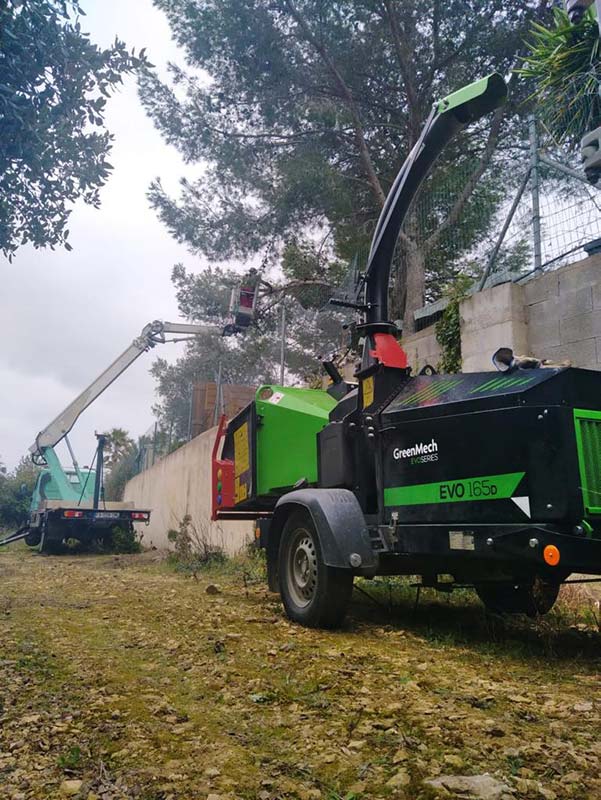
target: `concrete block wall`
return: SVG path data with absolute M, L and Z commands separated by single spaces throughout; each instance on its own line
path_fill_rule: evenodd
M 485 371 L 493 369 L 490 358 L 500 346 L 510 346 L 517 353 L 528 352 L 528 335 L 523 296 L 523 287 L 513 283 L 505 283 L 472 295 L 462 302 L 460 308 L 463 372 Z
M 517 284 L 507 283 L 495 286 L 467 298 L 460 306 L 463 371 L 470 372 L 491 369 L 491 356 L 500 346 L 509 346 L 518 354 L 526 354 L 557 362 L 569 361 L 575 366 L 592 369 L 601 369 L 601 254 Z
M 559 362 L 569 359 L 574 366 L 601 370 L 601 256 L 597 255 L 575 263 L 525 283 L 524 294 L 529 333 L 530 352 L 535 356 Z
M 422 331 L 402 338 L 402 345 L 408 357 L 409 364 L 412 368 L 412 374 L 416 376 L 425 365 L 430 365 L 437 369 L 442 357 L 442 351 L 436 339 L 435 326 L 430 326 Z
M 144 534 L 143 545 L 164 548 L 173 547 L 166 536 L 170 529 L 177 529 L 184 516 L 190 515 L 197 531 L 213 546 L 221 548 L 229 555 L 233 555 L 243 549 L 253 536 L 253 522 L 211 522 L 211 455 L 217 429 L 213 428 L 197 436 L 188 443 L 135 477 L 126 484 L 123 498 L 134 503 L 134 507 L 152 509 L 151 520 L 148 527 L 139 526 L 139 532 Z

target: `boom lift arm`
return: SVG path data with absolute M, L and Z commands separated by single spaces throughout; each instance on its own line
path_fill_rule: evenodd
M 166 338 L 170 334 L 196 335 L 209 330 L 213 330 L 213 326 L 184 323 L 173 323 L 156 320 L 145 325 L 140 334 L 125 351 L 61 412 L 52 422 L 39 432 L 33 445 L 29 448 L 33 457 L 43 457 L 46 461 L 50 450 L 66 437 L 83 411 L 93 402 L 130 366 L 145 352 L 159 344 L 179 340 Z

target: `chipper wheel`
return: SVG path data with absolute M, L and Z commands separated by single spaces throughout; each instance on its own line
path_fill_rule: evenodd
M 489 611 L 499 614 L 524 614 L 534 617 L 546 614 L 551 610 L 557 598 L 561 584 L 557 582 L 548 582 L 537 576 L 533 583 L 489 583 L 475 584 L 475 589 L 480 599 Z
M 323 563 L 319 541 L 313 521 L 307 512 L 297 511 L 292 514 L 287 521 L 283 531 L 279 556 L 280 591 L 284 607 L 289 618 L 307 627 L 326 628 L 337 628 L 344 619 L 352 592 L 353 584 L 353 576 L 350 571 L 328 567 Z

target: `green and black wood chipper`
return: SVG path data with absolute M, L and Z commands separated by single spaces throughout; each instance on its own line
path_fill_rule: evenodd
M 307 626 L 333 627 L 341 624 L 351 595 L 354 576 L 419 575 L 426 586 L 449 589 L 451 585 L 473 585 L 487 607 L 498 612 L 544 613 L 552 607 L 561 585 L 572 573 L 601 574 L 601 373 L 577 368 L 523 368 L 505 351 L 497 359 L 505 372 L 413 376 L 387 312 L 390 265 L 400 228 L 419 187 L 441 151 L 457 132 L 505 102 L 506 86 L 500 75 L 493 75 L 444 99 L 435 106 L 422 134 L 396 178 L 376 227 L 364 280 L 360 330 L 365 342 L 355 388 L 337 379 L 327 392 L 278 386 L 260 386 L 255 401 L 229 422 L 220 425 L 213 452 L 212 491 L 213 519 L 258 519 L 259 545 L 266 549 L 269 587 L 280 592 L 288 617 Z

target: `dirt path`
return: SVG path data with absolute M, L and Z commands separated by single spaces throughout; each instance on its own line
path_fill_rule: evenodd
M 10 800 L 57 798 L 69 792 L 90 800 L 121 798 L 152 800 L 198 800 L 222 798 L 325 800 L 388 797 L 414 799 L 438 796 L 423 780 L 449 775 L 473 776 L 488 773 L 508 787 L 492 797 L 601 799 L 601 637 L 586 631 L 526 623 L 510 630 L 490 623 L 478 607 L 428 603 L 413 617 L 406 606 L 393 618 L 385 610 L 356 602 L 346 629 L 336 634 L 305 630 L 287 623 L 276 600 L 258 583 L 246 587 L 234 570 L 187 579 L 144 557 L 38 557 L 16 551 L 0 555 L 0 798 Z M 217 581 L 223 593 L 207 595 L 205 586 Z M 444 796 L 472 797 L 453 791 Z

